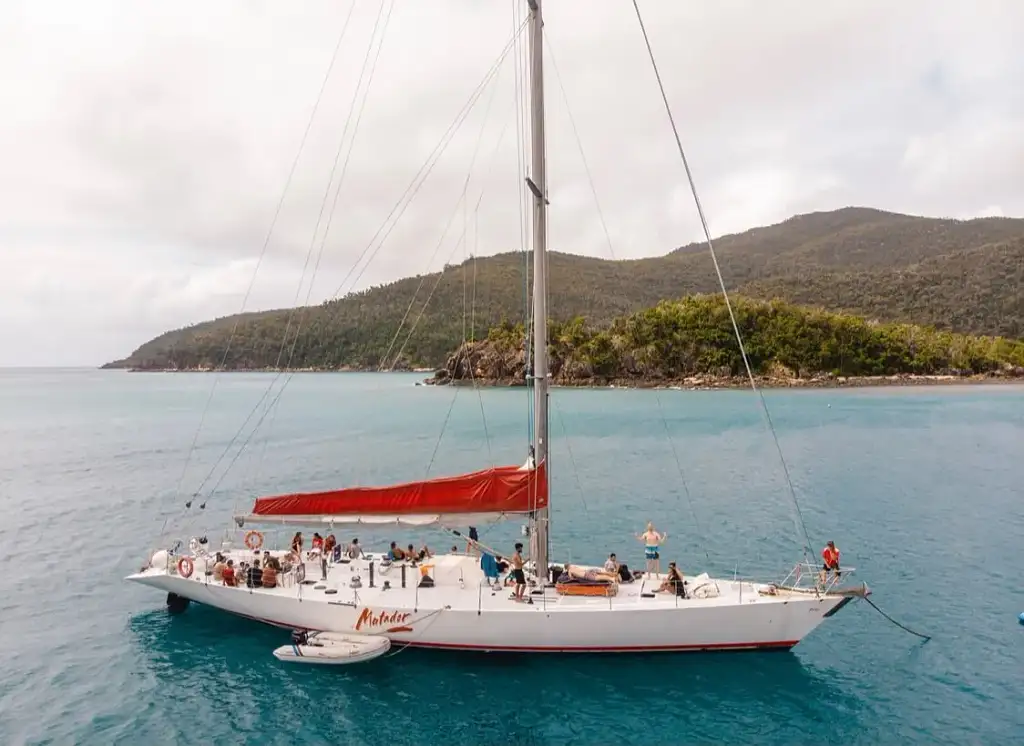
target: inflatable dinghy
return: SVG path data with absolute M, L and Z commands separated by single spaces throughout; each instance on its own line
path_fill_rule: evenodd
M 316 632 L 310 633 L 294 632 L 292 644 L 282 646 L 272 651 L 275 657 L 282 661 L 324 665 L 344 665 L 372 660 L 386 653 L 390 648 L 390 640 L 386 637 L 375 635 L 363 635 L 326 632 Z

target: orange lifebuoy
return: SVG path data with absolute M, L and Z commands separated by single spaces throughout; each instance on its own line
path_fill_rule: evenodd
M 177 565 L 179 575 L 185 578 L 189 578 L 193 573 L 194 567 L 194 563 L 191 558 L 186 556 L 180 559 Z
M 247 548 L 253 551 L 257 551 L 263 546 L 264 540 L 263 534 L 261 532 L 254 530 L 249 530 L 244 537 L 244 542 Z

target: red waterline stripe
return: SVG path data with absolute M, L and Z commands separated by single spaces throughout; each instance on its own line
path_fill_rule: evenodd
M 777 641 L 749 643 L 745 642 L 678 645 L 604 646 L 518 646 L 476 645 L 453 643 L 406 642 L 400 639 L 394 639 L 395 644 L 426 648 L 505 652 L 633 652 L 727 650 L 758 649 L 786 649 L 794 647 L 799 641 Z

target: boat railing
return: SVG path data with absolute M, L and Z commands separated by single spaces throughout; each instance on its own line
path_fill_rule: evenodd
M 846 566 L 838 571 L 831 571 L 825 572 L 821 566 L 807 562 L 797 562 L 778 586 L 802 590 L 813 590 L 824 593 L 834 590 L 842 581 L 855 573 L 856 568 Z

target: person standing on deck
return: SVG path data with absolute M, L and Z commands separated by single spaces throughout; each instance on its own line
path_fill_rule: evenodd
M 837 580 L 841 577 L 840 564 L 840 552 L 833 541 L 830 540 L 822 551 L 823 567 L 819 574 L 821 584 L 824 585 L 827 579 L 829 572 L 834 572 Z
M 644 533 L 637 535 L 637 539 L 645 542 L 645 551 L 646 569 L 648 574 L 654 573 L 660 575 L 660 554 L 659 552 L 660 544 L 667 539 L 667 533 L 663 534 L 656 531 L 652 522 L 649 522 Z
M 515 543 L 515 554 L 510 559 L 512 569 L 512 573 L 515 583 L 514 600 L 522 602 L 526 586 L 525 574 L 523 569 L 525 561 L 522 553 L 523 543 Z

